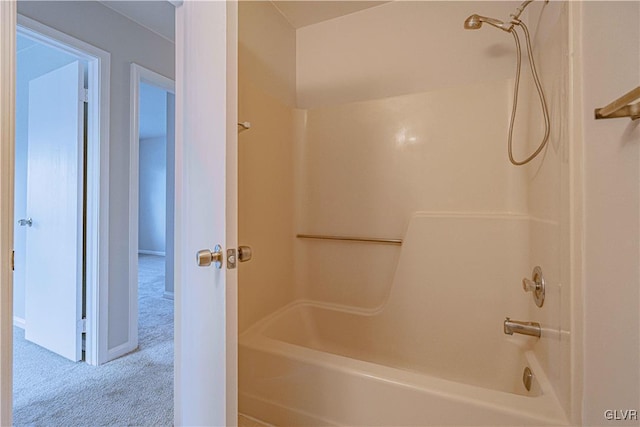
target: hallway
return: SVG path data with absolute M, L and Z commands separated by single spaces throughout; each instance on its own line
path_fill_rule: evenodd
M 79 362 L 73 363 L 24 339 L 24 330 L 14 327 L 14 425 L 76 426 L 81 425 L 173 425 L 173 301 L 163 298 L 164 286 L 164 256 L 139 255 L 139 348 L 134 352 L 98 367 Z

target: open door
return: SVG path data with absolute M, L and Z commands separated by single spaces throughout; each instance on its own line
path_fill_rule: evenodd
M 233 426 L 237 424 L 237 272 L 228 260 L 228 251 L 237 248 L 237 3 L 186 1 L 176 9 L 176 225 L 176 278 L 175 301 L 176 305 L 175 366 L 175 425 Z M 218 262 L 209 262 L 217 245 L 221 246 Z M 195 256 L 201 254 L 199 266 Z
M 20 220 L 27 229 L 25 269 L 25 338 L 73 361 L 81 360 L 82 305 L 83 173 L 84 103 L 83 97 L 84 77 L 82 64 L 76 61 L 30 81 L 29 88 L 28 147 L 27 186 L 27 217 Z

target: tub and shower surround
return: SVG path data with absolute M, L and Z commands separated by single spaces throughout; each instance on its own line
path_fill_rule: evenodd
M 258 239 L 266 258 L 247 267 L 240 301 L 245 313 L 240 341 L 240 412 L 279 425 L 566 425 L 568 369 L 558 357 L 558 321 L 559 300 L 570 301 L 559 289 L 557 262 L 557 236 L 566 236 L 554 209 L 546 210 L 565 190 L 567 175 L 560 174 L 561 186 L 554 180 L 563 143 L 558 140 L 560 130 L 552 125 L 552 138 L 540 163 L 522 169 L 510 165 L 505 154 L 513 86 L 512 40 L 499 31 L 464 31 L 462 21 L 473 12 L 500 17 L 520 2 L 392 2 L 375 8 L 295 30 L 295 90 L 297 108 L 285 120 L 269 120 L 271 106 L 245 97 L 256 107 L 248 117 L 262 133 L 245 134 L 240 143 L 254 164 L 245 183 L 279 185 L 278 197 L 268 202 L 263 192 L 245 186 L 245 199 L 256 207 L 268 204 L 268 218 L 279 220 L 270 228 L 258 208 L 247 214 L 246 241 Z M 551 85 L 551 115 L 556 124 L 567 106 L 557 102 L 567 87 L 560 76 L 545 81 L 550 63 L 565 64 L 548 45 L 566 23 L 566 15 L 543 13 L 541 22 L 556 33 L 534 44 L 535 55 L 542 55 L 542 84 Z M 520 283 L 540 263 L 551 285 L 545 306 L 539 310 Z M 403 239 L 402 247 L 363 243 L 296 239 L 296 234 L 373 237 Z M 504 317 L 542 323 L 543 338 L 504 335 Z M 535 114 L 529 115 L 527 90 L 522 89 L 521 121 L 514 138 L 516 142 L 536 139 Z M 274 22 L 259 26 L 269 3 L 243 3 L 240 10 L 254 8 L 250 30 L 274 28 Z M 264 55 L 275 47 L 263 42 L 264 47 L 245 54 L 254 69 L 268 63 Z M 522 381 L 525 366 L 533 370 L 533 387 L 527 392 Z M 283 74 L 252 73 L 253 84 Z M 572 315 L 562 310 L 563 320 Z
M 508 168 L 495 124 L 490 119 L 496 112 L 481 108 L 492 93 L 496 110 L 505 111 L 510 81 L 463 87 L 298 111 L 297 192 L 297 230 L 302 233 L 403 239 L 401 246 L 333 240 L 295 239 L 297 300 L 252 326 L 240 338 L 240 410 L 264 421 L 285 425 L 562 425 L 568 422 L 533 352 L 539 338 L 503 335 L 502 323 L 506 316 L 526 320 L 530 296 L 522 292 L 521 279 L 529 273 L 529 215 L 514 208 L 526 198 L 517 184 L 524 184 L 524 172 Z M 446 110 L 465 98 L 470 125 L 462 127 Z M 525 366 L 534 371 L 534 387 L 528 392 L 521 381 Z M 482 132 L 497 134 L 492 141 L 477 141 Z

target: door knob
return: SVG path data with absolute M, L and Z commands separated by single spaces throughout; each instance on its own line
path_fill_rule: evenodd
M 33 223 L 32 219 L 30 218 L 26 218 L 28 219 L 22 219 L 18 220 L 18 224 L 21 226 L 27 226 L 31 227 Z
M 220 269 L 222 266 L 222 262 L 223 258 L 222 249 L 220 245 L 216 245 L 213 251 L 206 249 L 201 250 L 197 252 L 196 259 L 197 265 L 203 267 L 209 266 L 213 263 L 216 268 Z

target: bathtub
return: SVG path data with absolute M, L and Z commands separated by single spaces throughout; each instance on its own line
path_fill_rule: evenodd
M 388 426 L 410 425 L 415 426 L 461 426 L 570 425 L 525 338 L 505 337 L 502 347 L 488 349 L 496 357 L 488 357 L 471 349 L 453 360 L 447 354 L 435 351 L 443 360 L 433 363 L 438 356 L 431 356 L 428 363 L 421 365 L 407 365 L 405 360 L 394 358 L 393 344 L 388 345 L 388 351 L 375 352 L 366 344 L 371 342 L 359 334 L 351 335 L 344 331 L 358 331 L 358 324 L 368 317 L 344 308 L 313 302 L 297 302 L 275 313 L 252 327 L 239 338 L 239 404 L 240 412 L 274 425 L 285 426 L 303 425 Z M 535 375 L 529 392 L 522 383 L 523 370 L 527 365 Z M 341 334 L 336 334 L 331 322 L 339 322 Z
M 521 320 L 536 320 L 537 308 L 522 290 L 521 280 L 531 269 L 528 258 L 529 218 L 523 215 L 418 213 L 411 218 L 401 249 L 397 257 L 397 267 L 385 297 L 375 306 L 340 304 L 337 283 L 325 282 L 323 297 L 337 301 L 302 300 L 289 304 L 253 325 L 239 336 L 239 412 L 275 425 L 416 426 L 459 426 L 570 425 L 548 379 L 535 356 L 536 343 L 553 337 L 508 336 L 503 333 L 502 323 L 506 316 Z M 314 258 L 323 263 L 322 250 L 339 251 L 341 246 L 314 246 Z M 532 388 L 526 391 L 522 380 L 525 366 L 533 372 Z M 357 246 L 344 247 L 346 257 L 358 250 Z

